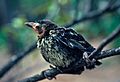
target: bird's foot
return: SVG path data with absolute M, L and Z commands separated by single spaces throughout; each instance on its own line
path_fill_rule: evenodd
M 86 69 L 91 69 L 95 68 L 96 62 L 95 64 L 96 60 L 94 59 L 90 60 L 87 52 L 84 52 L 83 55 L 83 59 L 85 60 L 86 64 Z
M 42 71 L 42 73 L 45 77 L 46 78 L 49 80 L 52 80 L 53 78 L 56 79 L 56 77 L 54 76 L 49 75 L 49 71 Z
M 56 77 L 51 75 L 49 70 L 44 71 L 42 72 L 45 77 L 49 80 L 52 80 L 53 78 L 56 79 Z M 51 65 L 50 66 L 51 69 L 56 69 L 61 73 L 62 73 L 62 69 L 61 71 L 59 67 L 55 67 Z

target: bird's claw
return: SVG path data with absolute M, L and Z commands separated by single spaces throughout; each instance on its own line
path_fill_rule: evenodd
M 42 73 L 46 79 L 47 78 L 48 80 L 52 80 L 53 78 L 56 79 L 56 77 L 51 75 L 49 70 L 45 70 L 47 71 L 43 71 Z M 51 65 L 50 66 L 51 69 L 56 69 L 61 73 L 63 72 L 58 68 L 60 67 L 55 67 Z
M 96 60 L 94 59 L 90 60 L 88 55 L 87 52 L 84 52 L 83 55 L 83 59 L 85 60 L 86 64 L 86 68 L 89 69 L 95 68 L 95 64 Z
M 49 70 L 44 71 L 42 72 L 46 79 L 47 77 L 48 80 L 52 80 L 53 78 L 56 79 L 56 77 L 54 76 L 49 75 L 50 71 L 49 73 Z M 51 65 L 50 64 L 50 68 L 55 69 L 56 69 L 62 73 L 62 71 L 58 68 L 60 67 L 55 67 Z
M 44 71 L 42 72 L 46 79 L 47 77 L 48 80 L 52 80 L 53 78 L 56 79 L 56 77 L 54 76 L 50 76 L 47 71 Z

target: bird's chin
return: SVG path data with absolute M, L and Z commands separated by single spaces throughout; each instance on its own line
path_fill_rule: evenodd
M 38 35 L 40 38 L 44 37 L 45 33 L 45 29 L 44 28 L 40 28 L 42 29 L 38 31 Z
M 44 35 L 43 33 L 38 33 L 38 38 L 42 38 Z

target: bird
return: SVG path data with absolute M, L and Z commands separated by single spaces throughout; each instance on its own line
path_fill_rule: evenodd
M 39 48 L 42 55 L 45 60 L 51 64 L 56 67 L 61 71 L 67 69 L 69 69 L 64 73 L 71 74 L 81 74 L 83 70 L 84 72 L 85 67 L 79 67 L 75 66 L 76 64 L 79 60 L 84 58 L 84 54 L 88 54 L 88 55 L 96 49 L 89 43 L 88 43 L 82 35 L 78 33 L 74 30 L 70 28 L 68 28 L 62 27 L 47 19 L 42 19 L 44 20 L 40 20 L 37 22 L 27 22 L 25 23 L 27 26 L 32 28 L 37 34 L 38 38 L 37 47 Z M 100 65 L 101 63 L 102 62 L 96 61 L 96 65 Z M 86 68 L 91 69 L 91 67 L 89 66 Z

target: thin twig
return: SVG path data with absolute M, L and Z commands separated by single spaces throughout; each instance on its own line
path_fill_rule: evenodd
M 103 51 L 100 52 L 99 55 L 95 55 L 94 58 L 98 60 L 110 57 L 118 55 L 120 55 L 120 47 L 116 48 L 115 48 Z
M 110 13 L 119 9 L 120 8 L 120 4 L 115 4 L 115 5 L 111 7 L 110 5 L 108 8 L 108 5 L 105 9 L 101 10 L 95 11 L 89 13 L 81 18 L 77 20 L 72 21 L 70 24 L 64 26 L 67 28 L 68 28 L 75 25 L 84 21 L 86 21 L 97 18 L 104 15 L 108 13 Z
M 98 53 L 102 51 L 103 48 L 117 37 L 120 35 L 120 25 L 112 32 L 114 33 L 111 33 L 108 37 L 103 40 L 97 49 L 92 52 L 89 56 L 90 60 L 91 59 L 95 56 L 93 55 L 100 55 Z
M 27 49 L 26 48 L 26 52 L 25 50 L 24 52 L 11 57 L 11 58 L 5 66 L 2 67 L 4 68 L 0 68 L 0 79 L 14 66 L 22 59 L 26 56 L 32 51 L 36 48 L 36 43 L 35 43 Z
M 109 0 L 108 5 L 108 7 L 111 7 L 115 4 L 117 4 L 115 3 L 119 0 Z
M 33 82 L 40 81 L 46 79 L 46 78 L 43 73 L 44 72 L 46 72 L 49 77 L 54 77 L 59 74 L 61 73 L 56 69 L 55 68 L 53 69 L 48 69 L 42 72 L 41 73 L 28 78 L 26 78 L 22 80 L 18 81 L 19 82 Z M 94 56 L 97 60 L 109 57 L 113 56 L 120 55 L 120 47 L 118 48 L 112 49 L 100 52 L 99 55 L 100 56 Z M 85 62 L 80 62 L 82 63 L 78 66 L 82 67 L 86 65 Z

